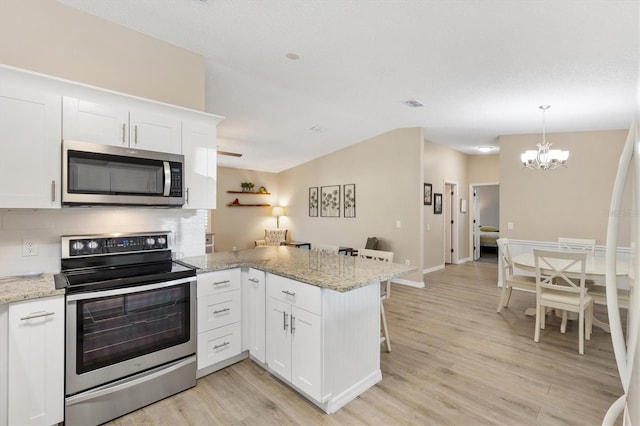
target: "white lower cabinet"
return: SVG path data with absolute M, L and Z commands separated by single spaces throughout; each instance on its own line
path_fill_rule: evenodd
M 241 353 L 242 349 L 241 330 L 242 307 L 241 302 L 241 273 L 240 268 L 227 270 L 198 274 L 197 295 L 197 369 L 200 370 L 215 365 Z
M 7 378 L 7 422 L 11 425 L 52 425 L 63 421 L 64 397 L 64 295 L 8 304 Z
M 327 413 L 332 413 L 349 402 L 381 380 L 379 332 L 379 283 L 373 283 L 345 292 L 340 292 L 304 283 L 267 272 L 266 277 L 267 298 L 266 319 L 266 361 L 268 370 L 287 382 Z
M 266 363 L 266 347 L 265 343 L 266 323 L 265 319 L 266 299 L 266 293 L 265 272 L 251 268 L 242 271 L 243 289 L 243 334 L 244 340 L 243 349 L 247 349 L 252 357 L 261 363 Z
M 268 354 L 267 362 L 271 370 L 316 400 L 320 400 L 322 396 L 321 391 L 321 322 L 319 316 L 308 312 L 274 298 L 270 298 L 267 322 L 268 326 Z

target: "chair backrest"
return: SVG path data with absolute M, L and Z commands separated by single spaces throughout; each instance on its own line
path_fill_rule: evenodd
M 282 242 L 286 241 L 287 231 L 286 229 L 281 229 L 265 229 L 265 244 L 268 246 L 279 246 Z
M 358 257 L 363 258 L 388 262 L 393 262 L 394 253 L 389 251 L 374 250 L 363 248 L 358 248 Z
M 365 245 L 365 249 L 367 249 L 376 250 L 378 246 L 378 239 L 375 237 L 368 237 Z
M 316 251 L 331 253 L 336 253 L 336 255 L 339 251 L 339 246 L 335 245 L 314 244 L 312 244 L 312 246 L 311 250 Z
M 536 277 L 536 287 L 538 294 L 543 289 L 547 289 L 572 293 L 586 294 L 585 281 L 586 253 L 582 252 L 564 252 L 533 249 L 534 254 Z M 568 273 L 573 279 L 569 278 Z
M 595 252 L 596 239 L 567 238 L 569 237 L 558 237 L 558 249 L 561 250 L 571 252 L 585 252 L 594 256 Z
M 500 256 L 502 257 L 502 266 L 507 276 L 513 275 L 513 266 L 509 247 L 509 243 L 507 238 L 500 238 L 496 240 L 498 245 L 499 249 Z

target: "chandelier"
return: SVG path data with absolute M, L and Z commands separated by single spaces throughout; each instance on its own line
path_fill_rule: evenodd
M 535 170 L 551 170 L 561 166 L 565 166 L 569 155 L 569 151 L 557 149 L 550 149 L 552 144 L 546 141 L 545 120 L 545 111 L 551 107 L 548 105 L 542 105 L 538 107 L 543 113 L 543 125 L 542 142 L 537 144 L 537 150 L 528 150 L 521 154 L 521 160 L 524 167 Z

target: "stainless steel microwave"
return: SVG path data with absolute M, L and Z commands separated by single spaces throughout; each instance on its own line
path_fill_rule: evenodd
M 144 206 L 175 207 L 184 205 L 184 155 L 165 153 L 69 140 L 64 140 L 62 146 L 62 205 L 69 206 L 111 205 L 135 205 Z

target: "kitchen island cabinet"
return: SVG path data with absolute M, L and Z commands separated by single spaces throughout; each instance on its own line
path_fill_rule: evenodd
M 206 255 L 202 257 L 182 259 L 183 261 L 199 268 L 199 276 L 228 270 L 249 269 L 254 271 L 255 281 L 243 280 L 243 294 L 254 292 L 252 303 L 243 302 L 243 308 L 253 311 L 243 313 L 243 321 L 249 318 L 253 325 L 243 324 L 243 330 L 261 335 L 260 322 L 266 323 L 265 338 L 265 363 L 259 359 L 261 340 L 244 336 L 244 351 L 255 351 L 250 355 L 270 372 L 287 383 L 328 414 L 334 412 L 367 390 L 382 378 L 380 367 L 380 295 L 379 282 L 413 271 L 409 266 L 281 246 Z M 260 272 L 265 275 L 267 293 L 260 293 Z M 248 284 L 256 284 L 254 289 L 244 288 Z

